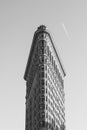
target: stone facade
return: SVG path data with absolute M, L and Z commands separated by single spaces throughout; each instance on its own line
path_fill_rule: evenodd
M 26 130 L 63 130 L 65 127 L 65 110 L 64 103 L 65 99 L 64 86 L 64 80 L 63 80 L 65 76 L 66 75 L 62 65 L 59 57 L 57 53 L 53 43 L 50 35 L 46 29 L 46 27 L 42 25 L 43 26 L 38 27 L 37 31 L 35 32 L 33 40 L 29 57 L 25 73 L 24 78 L 26 81 L 26 125 Z

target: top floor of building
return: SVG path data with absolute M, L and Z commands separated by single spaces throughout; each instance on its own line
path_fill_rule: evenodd
M 62 77 L 62 78 L 66 76 L 66 74 L 64 68 L 62 64 L 59 56 L 54 44 L 51 36 L 49 32 L 46 28 L 46 26 L 42 25 L 41 26 L 40 25 L 36 31 L 35 31 L 31 47 L 30 54 L 28 58 L 28 60 L 25 72 L 24 78 L 26 81 L 30 68 L 31 65 L 32 67 L 32 62 L 34 54 L 36 49 L 34 49 L 38 46 L 39 47 L 39 51 L 44 54 L 48 53 L 47 54 L 48 58 L 49 56 L 50 61 L 52 64 L 54 68 L 54 69 L 56 72 L 59 71 Z

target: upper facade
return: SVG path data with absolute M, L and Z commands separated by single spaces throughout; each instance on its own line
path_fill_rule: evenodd
M 49 45 L 47 46 L 50 46 L 51 50 L 50 54 L 49 53 L 49 49 L 47 48 L 48 49 L 47 52 L 49 55 L 50 57 L 54 67 L 55 67 L 55 70 L 58 71 L 58 69 L 62 77 L 65 77 L 66 75 L 65 71 L 61 62 L 60 58 L 58 54 L 58 52 L 57 52 L 51 37 L 50 33 L 47 31 L 46 26 L 42 25 L 41 26 L 40 25 L 34 35 L 31 48 L 30 53 L 27 64 L 24 76 L 24 79 L 27 80 L 28 74 L 30 69 L 31 63 L 33 58 L 32 58 L 34 54 L 34 51 L 37 45 L 37 44 L 41 44 L 40 41 L 42 40 L 47 41 L 45 42 Z M 56 60 L 57 64 L 55 66 L 55 62 Z M 52 53 L 54 55 L 51 56 Z M 54 57 L 54 62 L 53 60 Z
M 66 75 L 62 64 L 55 47 L 53 42 L 51 38 L 51 36 L 44 25 L 41 25 L 34 34 L 34 35 L 31 48 L 30 53 L 27 64 L 24 76 L 24 78 L 26 81 L 26 130 L 64 130 L 65 126 L 65 110 L 64 103 L 65 99 L 64 86 L 64 78 Z

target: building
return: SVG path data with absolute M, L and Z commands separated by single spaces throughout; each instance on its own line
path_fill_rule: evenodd
M 26 119 L 25 124 L 26 130 L 64 130 L 65 126 L 65 117 L 64 96 L 65 98 L 64 89 L 64 78 L 66 75 L 66 74 L 63 67 L 59 57 L 56 50 L 53 42 L 51 38 L 51 36 L 44 25 L 41 25 L 34 34 L 34 35 L 31 48 L 30 53 L 27 64 L 25 72 L 24 78 L 26 81 Z

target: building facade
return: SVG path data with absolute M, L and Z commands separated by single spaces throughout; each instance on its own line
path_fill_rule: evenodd
M 64 130 L 65 128 L 65 110 L 64 103 L 65 99 L 64 86 L 64 78 L 66 75 L 66 74 L 62 65 L 59 57 L 56 50 L 53 42 L 51 36 L 44 25 L 41 25 L 34 34 L 34 35 L 31 48 L 30 53 L 27 64 L 25 72 L 24 78 L 26 81 L 26 111 L 25 130 Z

